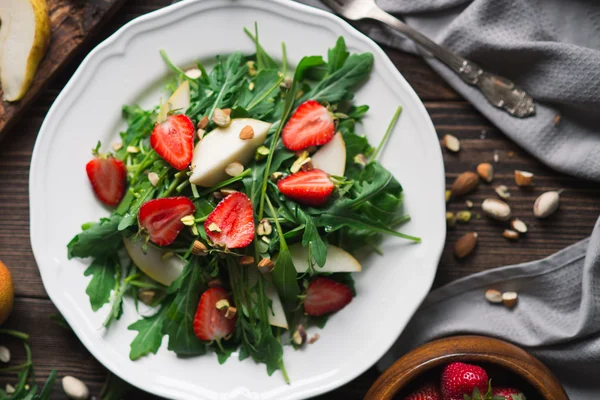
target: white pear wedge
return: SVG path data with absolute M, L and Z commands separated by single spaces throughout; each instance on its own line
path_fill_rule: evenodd
M 204 187 L 210 187 L 228 178 L 225 170 L 228 165 L 234 162 L 244 164 L 250 161 L 254 155 L 257 148 L 264 143 L 271 124 L 255 119 L 242 118 L 238 119 L 232 119 L 230 124 L 226 127 L 219 127 L 204 136 L 195 147 L 192 162 L 192 173 L 189 179 L 191 183 Z M 244 140 L 240 138 L 240 133 L 245 126 L 250 126 L 253 131 L 253 138 Z
M 186 79 L 185 81 L 178 86 L 178 87 L 169 98 L 161 107 L 157 119 L 157 121 L 161 122 L 166 120 L 168 112 L 172 110 L 179 110 L 180 113 L 184 113 L 190 105 L 190 88 L 189 83 Z
M 313 261 L 315 271 L 320 272 L 332 273 L 345 272 L 358 272 L 362 271 L 362 266 L 351 254 L 336 246 L 329 244 L 327 250 L 327 257 L 325 265 L 321 268 Z M 291 254 L 292 260 L 297 272 L 302 273 L 307 271 L 309 266 L 308 261 L 308 247 L 303 247 L 301 243 L 296 243 L 288 247 Z
M 185 264 L 178 256 L 173 256 L 163 259 L 163 252 L 149 245 L 145 254 L 142 248 L 142 242 L 138 240 L 123 238 L 125 247 L 134 264 L 143 271 L 147 276 L 168 287 L 173 281 L 179 277 L 184 268 Z
M 18 101 L 24 96 L 31 85 L 38 66 L 46 51 L 51 35 L 51 30 L 48 15 L 48 8 L 45 0 L 0 0 L 0 80 L 6 101 Z
M 341 133 L 337 132 L 333 138 L 316 152 L 311 157 L 313 167 L 321 170 L 331 175 L 342 176 L 344 175 L 346 162 L 346 147 Z

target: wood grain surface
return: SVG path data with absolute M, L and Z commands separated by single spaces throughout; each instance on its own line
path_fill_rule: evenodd
M 461 139 L 462 149 L 457 155 L 444 152 L 448 188 L 458 173 L 474 169 L 479 162 L 492 162 L 497 170 L 494 184 L 507 184 L 512 194 L 510 202 L 514 214 L 529 224 L 530 232 L 518 242 L 510 242 L 502 237 L 503 226 L 482 216 L 479 206 L 485 197 L 494 197 L 493 186 L 483 185 L 469 197 L 475 204 L 472 221 L 448 231 L 447 243 L 439 267 L 434 288 L 473 273 L 504 265 L 534 260 L 551 254 L 588 236 L 600 214 L 600 186 L 557 173 L 544 166 L 509 140 L 442 81 L 420 58 L 391 49 L 384 49 L 424 102 L 440 137 L 449 132 Z M 28 177 L 31 154 L 39 127 L 50 106 L 85 54 L 99 42 L 134 17 L 170 4 L 170 0 L 129 0 L 100 32 L 56 77 L 27 111 L 26 117 L 17 123 L 0 145 L 0 257 L 12 271 L 17 295 L 15 311 L 5 326 L 30 332 L 38 382 L 42 382 L 52 368 L 57 368 L 60 377 L 69 374 L 81 378 L 88 384 L 93 395 L 98 395 L 106 372 L 69 331 L 62 329 L 49 319 L 49 315 L 57 312 L 45 293 L 30 246 L 29 233 Z M 533 220 L 532 203 L 541 192 L 564 188 L 560 210 L 546 221 Z M 322 398 L 358 399 L 363 397 L 378 376 L 377 370 L 372 368 L 353 381 Z M 466 231 L 477 231 L 480 236 L 478 248 L 470 258 L 459 261 L 452 254 L 453 242 Z M 527 190 L 517 189 L 512 178 L 514 168 L 535 172 L 535 186 Z M 18 343 L 8 342 L 14 350 L 14 363 L 22 362 L 23 356 Z M 457 211 L 466 209 L 462 201 L 449 203 L 448 210 Z M 0 384 L 16 381 L 14 375 L 0 374 Z M 128 398 L 142 399 L 154 397 L 135 390 Z M 54 398 L 64 398 L 60 385 L 56 385 Z M 493 163 L 494 153 L 498 154 L 499 162 Z
M 46 55 L 40 64 L 32 85 L 24 98 L 17 102 L 11 103 L 0 100 L 0 139 L 7 134 L 10 129 L 44 90 L 53 78 L 74 56 L 79 48 L 84 45 L 88 38 L 94 37 L 105 21 L 109 19 L 125 0 L 96 0 L 92 1 L 72 0 L 47 0 L 52 33 L 51 40 Z M 0 88 L 0 99 L 2 98 L 2 92 Z

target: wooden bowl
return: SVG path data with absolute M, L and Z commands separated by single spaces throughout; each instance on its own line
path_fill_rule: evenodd
M 456 336 L 437 340 L 426 344 L 410 352 L 398 360 L 380 376 L 370 389 L 365 398 L 367 400 L 390 400 L 417 379 L 429 371 L 455 361 L 477 363 L 498 367 L 518 377 L 539 393 L 539 398 L 546 400 L 570 400 L 559 382 L 549 369 L 538 360 L 522 349 L 505 341 L 481 336 Z

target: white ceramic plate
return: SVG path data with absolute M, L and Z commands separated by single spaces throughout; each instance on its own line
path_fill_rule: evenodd
M 395 341 L 431 286 L 445 238 L 444 174 L 441 153 L 432 122 L 416 94 L 377 45 L 342 20 L 328 13 L 287 1 L 261 0 L 207 0 L 183 2 L 149 14 L 130 22 L 90 53 L 52 106 L 42 127 L 33 154 L 30 179 L 31 235 L 32 246 L 47 293 L 90 352 L 113 373 L 146 391 L 169 398 L 187 399 L 301 399 L 331 390 L 353 379 L 374 364 Z M 157 50 L 165 49 L 177 65 L 190 65 L 197 59 L 208 61 L 218 55 L 240 50 L 248 54 L 253 53 L 253 44 L 242 31 L 242 27 L 252 27 L 258 21 L 261 43 L 271 55 L 279 55 L 282 41 L 286 42 L 290 61 L 295 65 L 303 55 L 325 55 L 339 35 L 343 35 L 351 52 L 372 52 L 375 57 L 373 74 L 356 94 L 356 104 L 367 104 L 371 107 L 363 127 L 372 143 L 378 143 L 397 106 L 403 105 L 404 111 L 382 157 L 383 164 L 393 172 L 405 188 L 405 209 L 413 218 L 402 231 L 424 238 L 418 246 L 396 238 L 387 238 L 382 245 L 385 257 L 374 255 L 365 260 L 363 273 L 355 275 L 358 296 L 344 310 L 331 318 L 317 342 L 301 351 L 285 348 L 285 361 L 292 383 L 286 386 L 279 371 L 269 378 L 264 367 L 249 360 L 240 362 L 234 357 L 221 367 L 213 354 L 189 359 L 179 359 L 163 345 L 158 354 L 133 362 L 128 359 L 129 345 L 136 333 L 125 328 L 138 317 L 131 303 L 126 303 L 123 318 L 107 331 L 101 327 L 109 306 L 93 313 L 85 290 L 90 277 L 83 277 L 86 261 L 67 259 L 66 243 L 78 232 L 83 222 L 96 220 L 109 214 L 94 197 L 85 173 L 85 165 L 91 156 L 90 150 L 100 138 L 107 148 L 124 126 L 120 114 L 122 104 L 139 103 L 146 106 L 158 103 L 160 85 L 169 73 Z

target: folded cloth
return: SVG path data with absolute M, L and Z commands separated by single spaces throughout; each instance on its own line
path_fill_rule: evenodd
M 590 238 L 577 243 L 543 260 L 495 269 L 460 279 L 430 293 L 393 347 L 377 364 L 382 371 L 404 354 L 415 347 L 436 338 L 460 334 L 478 334 L 496 337 L 513 343 L 529 351 L 553 371 L 573 400 L 600 400 L 600 381 L 597 377 L 600 370 L 600 267 L 600 218 Z M 517 291 L 518 303 L 514 309 L 488 304 L 483 295 L 489 287 L 502 291 Z
M 544 163 L 556 170 L 582 178 L 600 181 L 600 67 L 600 0 L 377 0 L 378 5 L 390 13 L 403 17 L 405 22 L 447 48 L 493 72 L 512 80 L 536 99 L 536 116 L 520 120 L 490 105 L 477 89 L 464 83 L 454 72 L 433 58 L 426 56 L 425 60 L 456 90 L 505 134 Z M 376 22 L 359 23 L 359 28 L 375 40 L 386 45 L 421 54 L 426 54 L 404 37 Z M 304 3 L 326 9 L 321 0 L 297 0 Z

